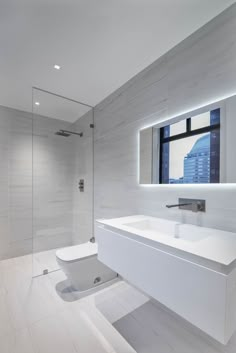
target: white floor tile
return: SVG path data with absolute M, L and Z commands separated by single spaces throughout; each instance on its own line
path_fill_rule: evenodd
M 6 295 L 7 294 L 3 293 L 1 294 L 0 295 L 0 337 L 3 336 L 8 335 L 12 333 L 13 327 L 10 315 L 7 304 Z
M 27 329 L 26 329 L 18 331 L 14 331 L 12 334 L 1 337 L 0 342 L 0 352 L 3 353 L 37 353 L 33 348 L 31 338 Z
M 48 316 L 53 315 L 64 309 L 63 306 L 58 297 L 54 293 L 53 289 L 51 288 L 49 280 L 47 276 L 35 278 L 31 281 L 31 285 L 20 293 L 19 294 L 20 304 L 22 307 L 24 315 L 28 324 L 36 322 Z
M 33 345 L 36 349 L 38 353 L 76 353 L 75 347 L 74 347 L 63 321 L 59 315 L 51 317 L 42 320 L 30 326 L 30 332 L 32 339 Z
M 109 322 L 113 323 L 147 302 L 149 299 L 149 297 L 143 294 L 125 282 L 121 281 L 113 286 L 108 288 L 106 291 L 102 291 L 92 297 L 97 308 L 99 309 Z
M 81 299 L 80 295 L 73 290 L 66 292 L 70 285 L 62 271 L 58 271 L 32 279 L 32 256 L 28 255 L 0 262 L 0 353 L 136 353 L 149 353 L 153 352 L 162 353 L 201 353 L 236 353 L 236 333 L 232 338 L 227 346 L 223 346 L 186 323 L 161 307 L 153 304 L 147 296 L 124 281 L 120 281 Z M 38 259 L 40 272 L 43 268 L 55 268 L 55 254 L 53 250 L 45 254 L 41 253 Z M 65 289 L 64 296 L 58 295 Z M 114 327 L 118 327 L 120 334 Z M 127 337 L 128 343 L 124 337 Z
M 104 336 L 105 337 L 109 340 L 110 344 L 112 347 L 112 352 L 115 353 L 134 353 L 136 352 L 130 345 L 119 333 L 105 318 L 99 310 L 91 304 L 89 306 L 85 301 L 84 306 L 87 314 L 90 318 L 91 321 Z
M 73 343 L 76 348 L 77 352 L 82 353 L 90 352 L 103 353 L 109 353 L 113 352 L 112 346 L 110 345 L 109 340 L 103 336 L 102 332 L 96 327 L 96 323 L 92 321 L 83 309 L 78 306 L 76 310 L 67 310 L 61 314 L 62 319 L 66 325 L 69 331 L 71 339 Z
M 56 253 L 57 249 L 53 249 L 51 250 L 45 251 L 33 254 L 33 276 L 37 276 L 42 275 L 44 270 L 48 270 L 48 272 L 55 271 L 59 269 L 59 266 L 56 260 Z
M 144 326 L 141 326 L 139 322 L 134 319 L 133 315 L 129 315 L 124 318 L 118 321 L 115 326 L 119 331 L 137 351 L 139 353 L 147 353 L 145 352 L 152 353 L 160 352 L 171 353 L 175 353 L 174 348 L 169 343 L 156 333 Z M 184 353 L 184 351 L 181 352 Z
M 2 264 L 0 260 L 0 295 L 4 293 L 5 293 L 6 290 L 3 282 L 3 275 Z

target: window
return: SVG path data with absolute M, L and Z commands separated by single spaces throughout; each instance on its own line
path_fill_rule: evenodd
M 160 157 L 159 180 L 161 184 L 188 184 L 211 183 L 220 183 L 220 108 L 218 108 L 173 124 L 160 128 Z

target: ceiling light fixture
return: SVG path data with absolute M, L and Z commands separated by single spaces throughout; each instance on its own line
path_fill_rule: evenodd
M 37 101 L 36 103 L 35 101 L 35 105 L 39 106 L 40 104 L 41 103 Z
M 56 64 L 55 66 L 54 64 L 54 69 L 59 70 L 61 69 L 61 66 Z

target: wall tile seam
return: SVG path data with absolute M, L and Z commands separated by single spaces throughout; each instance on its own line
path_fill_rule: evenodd
M 123 95 L 123 93 L 131 89 L 136 85 L 139 80 L 144 78 L 146 74 L 150 74 L 150 70 L 155 70 L 156 67 L 160 71 L 159 67 L 160 65 L 164 65 L 163 61 L 165 61 L 166 55 L 167 54 L 163 54 L 163 55 L 153 62 L 153 63 L 146 67 L 141 71 L 131 78 L 129 80 L 116 90 L 110 94 L 103 100 L 97 104 L 94 108 L 95 109 L 99 112 L 101 112 L 106 108 L 104 107 L 108 107 L 116 100 Z M 102 108 L 101 105 L 105 105 Z
M 123 102 L 117 107 L 112 110 L 108 110 L 110 111 L 106 114 L 113 114 L 117 112 L 123 108 L 128 105 L 130 105 L 145 92 L 150 88 L 163 81 L 167 78 L 168 73 L 166 71 L 160 78 L 153 82 L 148 83 L 143 87 L 140 88 L 135 94 L 131 95 L 131 97 Z M 120 97 L 125 98 L 125 95 L 128 95 L 129 93 L 130 87 L 127 88 L 127 89 L 122 92 L 119 96 Z M 100 110 L 96 108 L 95 109 L 95 114 L 97 109 L 97 114 L 101 115 L 102 112 L 110 106 L 111 106 L 112 103 L 111 103 L 105 107 L 105 109 Z M 112 102 L 116 101 L 118 99 L 114 99 Z M 140 81 L 140 77 L 139 80 L 137 81 Z M 164 64 L 167 65 L 167 64 L 168 63 Z M 148 72 L 147 72 L 147 73 L 151 74 Z
M 94 138 L 94 142 L 96 142 L 104 138 L 108 135 L 110 136 L 118 133 L 121 131 L 131 127 L 131 126 L 136 124 L 136 125 L 143 121 L 150 120 L 153 118 L 155 118 L 155 115 L 160 114 L 167 111 L 168 110 L 165 106 L 165 108 L 162 108 L 154 113 L 153 113 L 149 115 L 133 121 L 126 124 L 122 123 L 122 126 L 117 126 L 115 129 L 114 127 L 112 128 L 104 134 Z M 137 127 L 137 133 L 141 128 L 142 127 Z M 166 102 L 166 100 L 162 100 L 164 101 L 160 104 L 165 104 Z M 95 137 L 96 135 L 96 124 L 95 126 Z M 156 124 L 157 123 L 159 122 L 157 118 Z

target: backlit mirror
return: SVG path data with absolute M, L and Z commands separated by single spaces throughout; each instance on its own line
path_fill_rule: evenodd
M 236 95 L 229 98 L 201 108 L 171 119 L 157 123 L 139 132 L 139 180 L 141 184 L 201 184 L 232 183 L 236 182 L 236 169 L 234 159 L 234 151 L 236 151 L 236 139 L 233 132 L 236 131 Z

